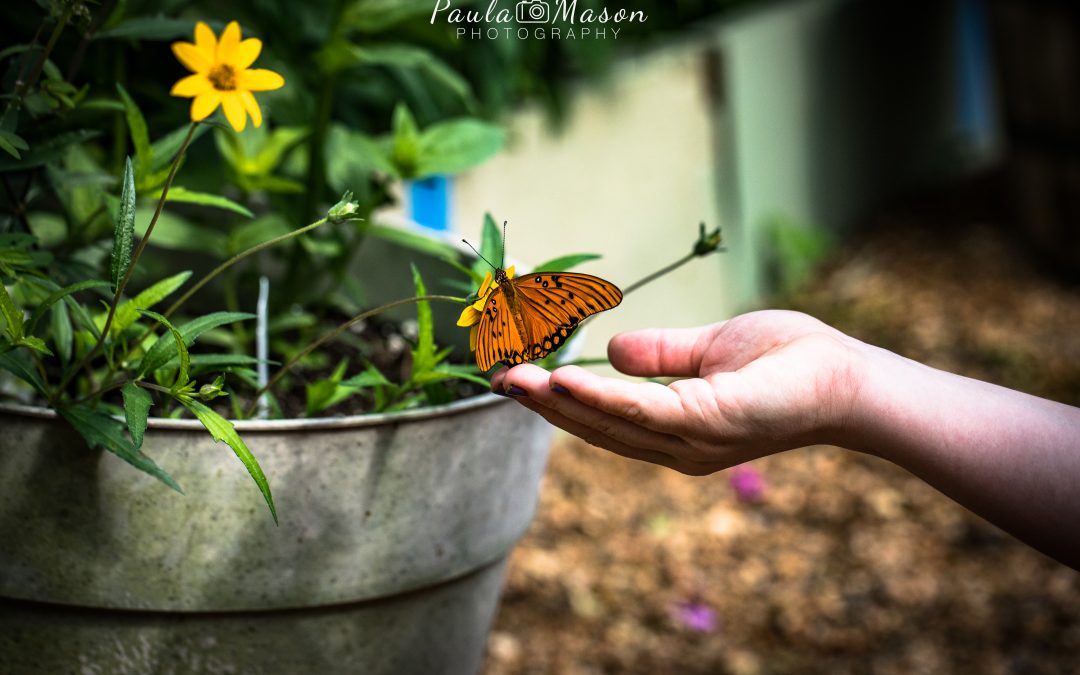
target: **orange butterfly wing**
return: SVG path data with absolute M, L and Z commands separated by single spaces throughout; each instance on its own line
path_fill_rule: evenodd
M 481 371 L 487 371 L 497 362 L 511 365 L 543 358 L 563 345 L 584 319 L 591 315 L 617 306 L 622 301 L 622 292 L 613 284 L 595 276 L 585 274 L 538 272 L 509 280 L 516 302 L 516 313 L 501 286 L 492 292 L 485 307 L 478 330 L 476 356 Z
M 514 355 L 524 354 L 524 347 L 505 294 L 501 287 L 496 287 L 489 295 L 484 307 L 478 329 L 476 345 L 476 362 L 481 371 L 485 372 L 492 368 L 498 361 L 508 361 L 514 363 Z M 523 359 L 515 361 L 521 364 Z

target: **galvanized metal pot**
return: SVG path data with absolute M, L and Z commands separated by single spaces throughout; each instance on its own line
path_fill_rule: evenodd
M 275 528 L 256 487 L 227 445 L 214 443 L 194 420 L 152 420 L 143 448 L 184 486 L 188 496 L 179 495 L 107 453 L 91 451 L 47 409 L 0 405 L 0 673 L 189 673 L 474 673 L 480 668 L 487 632 L 496 608 L 506 556 L 532 517 L 552 431 L 542 419 L 500 397 L 486 395 L 444 406 L 395 414 L 309 420 L 245 421 L 235 423 L 269 477 L 281 521 Z

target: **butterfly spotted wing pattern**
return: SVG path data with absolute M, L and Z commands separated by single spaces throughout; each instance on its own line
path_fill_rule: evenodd
M 616 286 L 595 276 L 577 273 L 548 273 L 540 272 L 512 279 L 502 283 L 491 293 L 485 305 L 478 329 L 476 352 L 477 363 L 482 371 L 487 371 L 497 362 L 513 365 L 542 358 L 562 346 L 587 316 L 615 307 L 621 302 L 622 293 Z

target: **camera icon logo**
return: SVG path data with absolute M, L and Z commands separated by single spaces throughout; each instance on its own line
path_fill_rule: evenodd
M 518 23 L 547 23 L 550 18 L 550 12 L 549 3 L 544 0 L 520 0 L 516 6 L 516 18 Z

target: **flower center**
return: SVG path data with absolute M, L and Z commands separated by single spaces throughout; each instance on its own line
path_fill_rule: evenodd
M 231 65 L 225 64 L 218 64 L 211 69 L 207 76 L 212 85 L 216 90 L 223 91 L 235 91 L 237 83 L 236 79 L 236 71 Z

